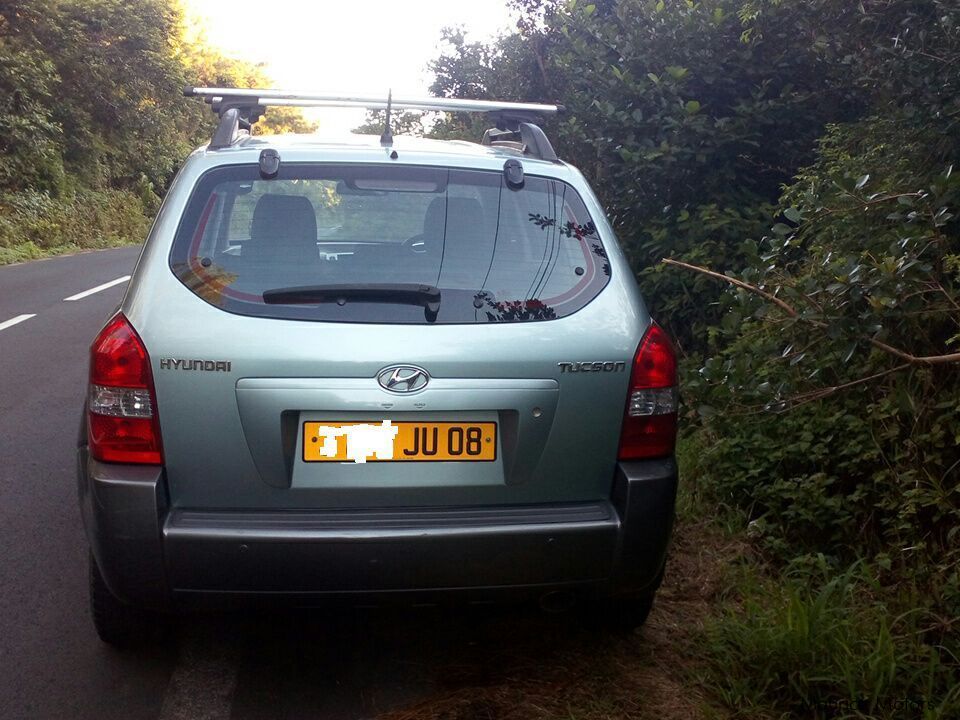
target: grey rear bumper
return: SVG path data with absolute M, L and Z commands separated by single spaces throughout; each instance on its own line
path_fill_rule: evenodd
M 676 464 L 670 459 L 619 464 L 609 501 L 489 508 L 422 508 L 351 511 L 205 511 L 167 508 L 162 469 L 103 464 L 88 458 L 84 447 L 77 456 L 81 507 L 92 550 L 109 588 L 121 599 L 139 605 L 164 609 L 176 598 L 200 595 L 288 596 L 297 597 L 460 591 L 486 596 L 495 592 L 587 586 L 618 594 L 651 592 L 658 584 L 672 527 L 677 480 Z

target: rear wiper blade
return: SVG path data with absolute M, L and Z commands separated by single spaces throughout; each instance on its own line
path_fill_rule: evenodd
M 430 323 L 436 319 L 441 301 L 441 292 L 437 287 L 423 284 L 407 283 L 385 284 L 351 284 L 299 286 L 267 290 L 262 293 L 263 303 L 268 304 L 317 304 L 335 302 L 342 305 L 351 300 L 362 302 L 395 303 L 423 306 L 426 318 Z

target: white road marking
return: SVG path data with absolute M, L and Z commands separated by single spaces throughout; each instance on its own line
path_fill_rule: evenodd
M 31 318 L 35 317 L 36 314 L 22 314 L 4 322 L 0 323 L 0 330 L 6 329 Z
M 129 280 L 131 276 L 127 275 L 71 296 L 64 298 L 64 301 L 76 301 L 84 298 L 114 286 L 125 282 Z

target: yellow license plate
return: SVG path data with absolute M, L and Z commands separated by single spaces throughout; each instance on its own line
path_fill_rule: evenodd
M 496 461 L 496 422 L 451 423 L 437 422 L 395 422 L 384 420 L 359 422 L 304 422 L 303 427 L 303 461 L 308 462 L 339 462 L 428 461 Z

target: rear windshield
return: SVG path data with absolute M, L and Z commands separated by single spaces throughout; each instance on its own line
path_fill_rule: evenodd
M 603 245 L 580 197 L 570 186 L 558 180 L 527 176 L 522 189 L 509 188 L 500 172 L 415 167 L 285 164 L 276 179 L 261 179 L 257 165 L 228 166 L 207 172 L 198 183 L 179 228 L 171 254 L 171 269 L 197 296 L 225 310 L 246 315 L 305 320 L 392 323 L 443 323 L 510 322 L 553 319 L 573 313 L 594 298 L 607 283 L 610 271 Z

